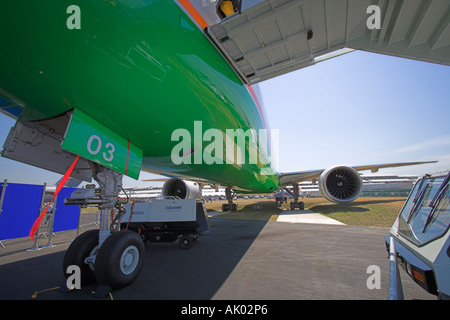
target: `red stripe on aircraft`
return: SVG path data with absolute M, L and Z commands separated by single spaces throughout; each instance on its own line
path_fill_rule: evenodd
M 129 159 L 129 155 L 130 143 L 128 139 L 127 141 L 127 154 L 126 161 L 125 174 L 127 174 L 128 168 Z
M 256 105 L 263 123 L 264 128 L 267 129 L 266 122 L 265 123 L 264 113 L 261 106 L 257 96 L 256 95 L 253 89 L 250 85 L 246 85 L 248 90 L 252 97 Z
M 209 26 L 208 24 L 203 18 L 200 14 L 190 2 L 189 0 L 178 0 L 179 2 L 192 17 L 200 26 L 203 29 L 207 28 Z

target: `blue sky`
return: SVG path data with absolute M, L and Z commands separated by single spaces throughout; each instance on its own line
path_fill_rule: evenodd
M 279 171 L 292 171 L 321 169 L 340 164 L 356 165 L 428 160 L 439 160 L 438 164 L 379 170 L 378 174 L 411 174 L 416 175 L 450 169 L 450 67 L 371 53 L 356 51 L 280 77 L 263 82 L 260 86 L 270 129 L 279 129 Z M 46 182 L 53 185 L 61 175 L 6 159 L 0 157 L 0 181 L 7 179 L 11 182 L 40 184 Z M 0 143 L 4 141 L 14 121 L 0 114 Z M 124 181 L 125 187 L 150 185 L 127 177 Z M 140 180 L 157 177 L 151 174 L 141 173 Z
M 280 171 L 292 171 L 325 168 L 336 164 L 357 165 L 424 160 L 439 160 L 439 164 L 380 170 L 378 174 L 384 173 L 421 175 L 428 172 L 450 169 L 450 67 L 360 51 L 356 51 L 262 83 L 260 84 L 269 124 L 274 129 L 279 129 L 280 141 Z

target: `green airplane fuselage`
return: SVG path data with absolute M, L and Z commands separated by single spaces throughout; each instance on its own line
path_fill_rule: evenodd
M 194 123 L 201 123 L 202 134 L 212 128 L 224 133 L 229 129 L 267 129 L 262 110 L 255 102 L 248 88 L 198 27 L 176 3 L 170 0 L 154 1 L 125 1 L 111 0 L 73 1 L 57 0 L 35 1 L 8 1 L 0 4 L 0 89 L 25 103 L 18 119 L 25 121 L 43 120 L 73 110 L 79 110 L 127 141 L 142 150 L 142 170 L 168 173 L 201 179 L 247 192 L 273 192 L 279 187 L 278 174 L 266 165 L 260 163 L 226 164 L 194 163 L 195 152 L 201 152 L 210 142 L 204 141 L 200 148 L 193 143 L 192 163 L 173 164 L 171 153 L 180 141 L 172 138 L 175 129 L 186 129 L 194 137 Z M 67 25 L 70 14 L 66 10 L 71 4 L 80 7 L 81 29 L 69 29 Z M 254 147 L 252 143 L 246 142 L 246 153 Z M 268 154 L 262 154 L 263 162 L 267 162 Z

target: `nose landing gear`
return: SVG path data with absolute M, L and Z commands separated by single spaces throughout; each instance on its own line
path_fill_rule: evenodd
M 100 230 L 90 230 L 83 233 L 75 239 L 66 251 L 63 262 L 64 274 L 68 277 L 66 270 L 71 265 L 77 265 L 80 269 L 82 286 L 96 281 L 100 286 L 109 287 L 115 290 L 129 285 L 138 277 L 143 265 L 145 250 L 143 240 L 136 232 L 127 230 L 118 231 L 120 221 L 125 211 L 122 204 L 117 198 L 122 186 L 122 174 L 102 166 L 91 163 L 94 174 L 94 178 L 100 185 L 100 189 L 80 189 L 79 193 L 72 194 L 71 198 L 66 199 L 66 204 L 77 204 L 98 206 L 100 213 Z M 116 211 L 116 216 L 112 220 L 112 214 Z

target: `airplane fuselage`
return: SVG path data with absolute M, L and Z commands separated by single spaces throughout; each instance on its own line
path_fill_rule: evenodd
M 261 107 L 255 102 L 250 91 L 199 28 L 174 1 L 121 2 L 117 1 L 52 1 L 8 1 L 2 3 L 0 13 L 0 91 L 21 100 L 23 107 L 18 118 L 24 121 L 40 120 L 60 115 L 74 109 L 80 110 L 142 150 L 142 170 L 203 179 L 240 190 L 262 193 L 275 191 L 279 186 L 279 179 L 268 163 L 268 155 L 264 152 L 258 154 L 262 161 L 238 163 L 207 163 L 194 161 L 195 154 L 201 152 L 210 144 L 202 137 L 200 147 L 193 140 L 191 153 L 182 156 L 192 157 L 191 163 L 174 164 L 171 154 L 180 141 L 173 138 L 173 131 L 184 128 L 194 137 L 194 123 L 201 123 L 202 134 L 210 128 L 224 133 L 228 130 L 268 129 Z M 69 29 L 66 23 L 71 14 L 66 12 L 70 4 L 80 7 L 80 29 Z M 245 152 L 251 153 L 252 143 L 245 142 Z

